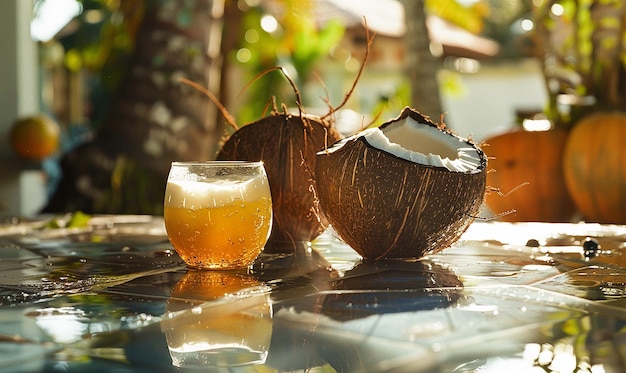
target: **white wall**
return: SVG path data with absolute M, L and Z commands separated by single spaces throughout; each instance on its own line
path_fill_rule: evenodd
M 473 139 L 478 142 L 484 140 L 488 135 L 511 127 L 515 121 L 515 113 L 517 109 L 527 110 L 532 109 L 542 110 L 546 105 L 548 98 L 539 63 L 533 58 L 519 61 L 502 63 L 495 65 L 484 65 L 475 73 L 453 73 L 458 80 L 458 90 L 446 89 L 443 81 L 441 91 L 442 105 L 446 114 L 444 119 L 455 132 L 462 136 L 466 137 L 471 134 Z M 441 80 L 446 79 L 444 73 Z
M 0 49 L 1 53 L 0 62 L 0 102 L 2 102 L 2 110 L 0 110 L 0 134 L 2 141 L 6 141 L 6 137 L 13 121 L 19 116 L 37 113 L 39 109 L 39 97 L 37 44 L 30 38 L 30 24 L 33 8 L 33 0 L 1 0 L 0 5 Z M 7 157 L 11 155 L 10 149 L 6 147 L 0 147 L 0 157 Z
M 479 143 L 491 134 L 503 131 L 514 126 L 516 110 L 543 110 L 548 100 L 540 64 L 537 60 L 529 58 L 521 60 L 487 63 L 482 63 L 475 73 L 462 73 L 450 68 L 439 72 L 440 92 L 445 123 L 454 131 L 464 137 L 470 136 Z M 399 68 L 390 69 L 370 69 L 362 76 L 352 97 L 346 106 L 364 114 L 372 114 L 373 107 L 382 95 L 391 93 L 407 79 Z M 330 64 L 323 66 L 322 76 L 326 78 L 325 91 L 313 84 L 306 93 L 310 97 L 325 97 L 326 93 L 330 94 L 332 103 L 340 102 L 353 83 L 354 76 L 348 76 L 342 66 Z M 400 107 L 394 112 L 384 113 L 380 120 L 388 120 L 399 114 Z M 430 118 L 437 123 L 441 118 Z
M 0 116 L 0 215 L 33 215 L 45 204 L 45 182 L 43 174 L 35 165 L 25 164 L 17 159 L 12 153 L 8 143 L 8 136 L 12 123 L 19 117 L 39 112 L 39 86 L 37 44 L 30 38 L 30 23 L 32 16 L 34 0 L 0 0 L 0 101 L 1 105 Z

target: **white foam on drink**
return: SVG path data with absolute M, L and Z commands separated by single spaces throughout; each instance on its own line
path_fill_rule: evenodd
M 254 201 L 265 197 L 269 197 L 269 186 L 263 177 L 256 177 L 252 179 L 227 179 L 221 178 L 208 181 L 168 180 L 165 199 L 165 206 L 172 207 L 195 208 L 220 207 L 238 201 Z

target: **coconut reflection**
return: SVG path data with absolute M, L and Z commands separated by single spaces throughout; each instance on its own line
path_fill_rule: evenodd
M 410 263 L 399 261 L 390 261 L 377 263 L 361 263 L 351 270 L 346 272 L 342 278 L 334 282 L 333 291 L 326 294 L 322 306 L 323 313 L 337 320 L 350 320 L 376 314 L 422 311 L 449 307 L 457 303 L 460 297 L 463 284 L 455 273 L 437 264 L 426 261 Z M 399 289 L 394 292 L 389 289 Z
M 395 334 L 382 337 L 379 333 L 386 334 L 377 327 L 393 320 L 389 315 L 400 313 L 407 315 L 419 312 L 453 307 L 458 303 L 465 302 L 462 282 L 453 271 L 425 260 L 411 263 L 403 261 L 361 262 L 337 277 L 327 278 L 325 288 L 305 299 L 289 300 L 276 304 L 272 343 L 267 365 L 280 371 L 308 371 L 327 365 L 338 372 L 392 371 L 380 367 L 383 362 L 416 354 L 422 356 L 421 347 L 408 336 Z M 429 319 L 427 328 L 434 325 L 440 329 L 405 330 L 408 334 L 433 333 L 443 329 Z M 355 338 L 351 330 L 372 331 L 372 338 Z M 410 371 L 418 371 L 413 367 Z M 405 337 L 408 341 L 401 341 Z
M 227 272 L 207 271 L 193 271 L 189 270 L 179 281 L 168 299 L 161 327 L 165 335 L 173 365 L 177 367 L 224 367 L 261 364 L 266 360 L 272 333 L 272 309 L 268 289 L 260 282 L 247 274 Z

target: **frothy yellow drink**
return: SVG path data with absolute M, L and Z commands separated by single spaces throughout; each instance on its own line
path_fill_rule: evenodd
M 233 175 L 227 176 L 218 176 L 201 181 L 168 179 L 164 202 L 164 217 L 166 229 L 171 243 L 179 255 L 190 267 L 220 269 L 248 267 L 260 253 L 268 239 L 271 228 L 272 216 L 271 197 L 267 178 L 260 174 L 252 178 Z

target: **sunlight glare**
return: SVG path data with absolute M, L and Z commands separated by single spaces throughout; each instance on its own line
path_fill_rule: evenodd
M 269 15 L 264 15 L 261 19 L 261 28 L 268 33 L 272 33 L 276 31 L 278 28 L 278 22 L 273 16 Z
M 564 13 L 564 7 L 560 4 L 556 3 L 552 5 L 550 9 L 553 15 L 554 14 L 556 16 L 562 16 Z
M 61 30 L 75 17 L 82 13 L 82 6 L 77 0 L 46 0 L 41 2 L 38 2 L 34 10 L 34 16 L 30 26 L 31 36 L 34 41 L 46 42 L 50 40 Z
M 242 48 L 238 50 L 236 54 L 236 58 L 239 62 L 244 63 L 249 62 L 252 56 L 251 51 L 247 48 Z
M 521 25 L 522 30 L 527 31 L 529 31 L 533 30 L 534 26 L 534 22 L 530 19 L 523 19 L 521 22 L 520 27 Z

